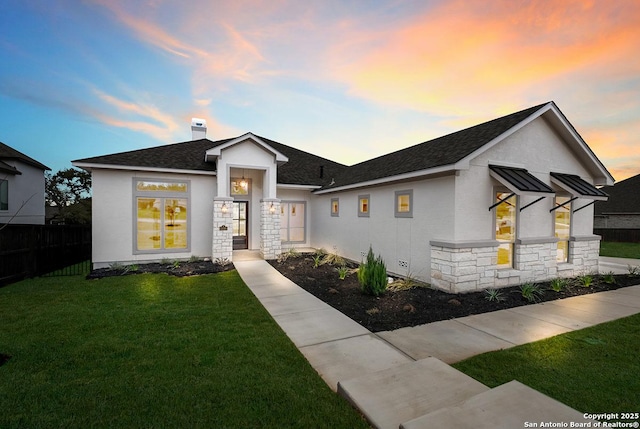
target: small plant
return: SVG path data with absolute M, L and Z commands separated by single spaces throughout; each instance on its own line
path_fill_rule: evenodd
M 556 292 L 560 292 L 564 289 L 565 289 L 567 284 L 567 280 L 563 278 L 556 278 L 552 280 L 551 279 L 550 288 L 550 289 Z
M 311 257 L 313 258 L 314 265 L 313 263 L 313 268 L 318 268 L 322 261 L 322 257 L 324 257 L 320 254 L 315 254 Z
M 324 248 L 320 248 L 315 250 L 314 255 L 318 255 L 322 257 L 328 253 Z
M 171 259 L 167 258 L 162 258 L 160 262 L 161 265 L 171 265 L 172 263 Z
M 193 262 L 198 262 L 202 261 L 202 258 L 196 255 L 193 255 L 189 258 L 189 262 L 195 263 Z
M 341 266 L 345 264 L 345 262 L 344 258 L 336 253 L 327 253 L 322 260 L 322 264 L 325 264 Z
M 616 280 L 613 272 L 611 270 L 610 272 L 604 273 L 602 276 L 602 280 L 607 284 L 615 284 L 616 282 Z
M 387 287 L 388 283 L 385 262 L 382 260 L 381 256 L 375 257 L 371 247 L 370 247 L 367 255 L 367 259 L 365 263 L 360 265 L 358 269 L 358 279 L 363 293 L 375 296 L 378 296 L 384 293 Z
M 231 263 L 228 258 L 224 258 L 220 257 L 215 259 L 214 263 L 218 265 L 223 268 L 230 264 Z
M 487 289 L 484 291 L 485 295 L 485 299 L 488 301 L 493 302 L 498 302 L 505 301 L 506 299 L 503 295 L 502 291 L 495 289 Z
M 380 311 L 377 307 L 373 307 L 373 308 L 366 310 L 366 313 L 371 316 L 380 313 Z
M 180 267 L 180 261 L 176 260 L 174 260 L 171 265 L 172 265 L 173 269 L 176 269 Z
M 296 258 L 300 256 L 299 252 L 294 248 L 290 248 L 287 252 L 288 256 L 288 258 Z
M 530 302 L 536 302 L 540 300 L 544 292 L 539 285 L 532 283 L 527 283 L 520 286 L 520 291 L 523 298 Z
M 344 265 L 341 266 L 337 268 L 337 269 L 339 277 L 340 280 L 344 280 L 346 277 L 349 271 L 349 269 Z
M 586 274 L 579 276 L 577 279 L 580 286 L 585 288 L 589 288 L 593 283 L 593 278 L 590 274 Z
M 114 262 L 109 265 L 109 267 L 110 269 L 116 271 L 121 271 L 125 269 L 125 267 L 122 263 L 118 262 Z
M 640 266 L 634 266 L 628 265 L 628 275 L 631 276 L 640 276 Z

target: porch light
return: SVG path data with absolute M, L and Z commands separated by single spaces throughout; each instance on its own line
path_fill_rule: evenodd
M 240 182 L 240 186 L 244 189 L 246 190 L 248 187 L 248 183 L 244 176 L 244 170 L 243 168 L 243 173 L 242 178 Z
M 269 212 L 272 214 L 274 214 L 276 210 L 276 208 L 275 208 L 273 203 L 271 203 L 269 208 Z
M 227 208 L 226 203 L 223 202 L 223 205 L 221 207 L 221 212 L 223 213 L 227 213 Z

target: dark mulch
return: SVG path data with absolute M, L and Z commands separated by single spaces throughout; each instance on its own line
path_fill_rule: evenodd
M 488 301 L 485 291 L 463 294 L 451 294 L 426 287 L 417 287 L 407 290 L 395 292 L 386 292 L 381 298 L 362 294 L 355 272 L 351 274 L 345 279 L 340 281 L 335 266 L 323 265 L 313 269 L 313 258 L 308 255 L 302 255 L 282 262 L 269 261 L 278 271 L 298 285 L 373 332 L 385 331 L 488 312 L 532 304 L 524 298 L 518 286 L 500 289 L 504 302 Z M 593 276 L 593 284 L 587 288 L 579 286 L 577 280 L 569 281 L 569 286 L 561 292 L 555 292 L 549 289 L 550 282 L 537 283 L 545 292 L 537 302 L 541 302 L 604 291 L 640 284 L 640 276 L 616 275 L 614 284 L 605 283 L 603 276 Z
M 166 264 L 160 263 L 142 263 L 138 265 L 132 265 L 92 270 L 87 277 L 87 279 L 97 279 L 125 275 L 148 273 L 164 273 L 179 277 L 217 273 L 234 269 L 233 263 L 220 264 L 209 261 L 202 261 L 188 262 L 184 262 L 179 262 Z

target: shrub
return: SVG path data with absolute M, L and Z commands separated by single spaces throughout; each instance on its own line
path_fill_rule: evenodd
M 360 265 L 358 271 L 358 279 L 363 293 L 375 296 L 378 296 L 384 293 L 388 285 L 386 267 L 384 262 L 380 256 L 375 257 L 371 247 L 370 247 L 367 255 L 367 259 L 365 263 Z
M 634 266 L 628 265 L 628 272 L 629 276 L 639 276 L 640 274 L 640 266 Z
M 525 299 L 530 302 L 537 302 L 543 296 L 544 292 L 539 285 L 532 283 L 527 283 L 520 286 L 521 295 Z
M 485 299 L 492 302 L 494 301 L 497 302 L 505 301 L 506 298 L 504 297 L 502 292 L 496 289 L 487 289 L 484 291 L 485 295 Z
M 336 265 L 341 266 L 345 264 L 345 262 L 344 258 L 336 253 L 329 253 L 325 255 L 322 261 L 322 264 Z
M 567 284 L 567 280 L 563 278 L 558 278 L 551 280 L 550 287 L 550 289 L 556 292 L 560 292 L 565 288 Z
M 314 265 L 313 263 L 313 268 L 318 268 L 318 267 L 321 263 L 322 259 L 322 255 L 320 254 L 314 254 L 313 257 Z

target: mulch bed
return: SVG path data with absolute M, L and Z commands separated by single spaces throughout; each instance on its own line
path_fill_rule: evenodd
M 519 286 L 500 289 L 504 301 L 488 301 L 485 291 L 462 294 L 450 294 L 431 288 L 426 285 L 396 292 L 387 292 L 379 297 L 365 295 L 361 292 L 356 273 L 349 274 L 344 280 L 340 280 L 336 268 L 330 265 L 324 265 L 314 268 L 313 258 L 309 255 L 301 255 L 282 262 L 268 261 L 278 271 L 301 287 L 373 332 L 392 330 L 433 322 L 532 304 L 523 297 Z M 542 302 L 615 289 L 640 284 L 640 276 L 614 275 L 615 283 L 609 284 L 605 282 L 603 276 L 593 276 L 593 284 L 589 287 L 581 287 L 576 280 L 569 280 L 568 285 L 562 292 L 550 291 L 550 282 L 537 283 L 545 293 L 535 302 Z M 352 268 L 357 267 L 351 263 Z
M 119 266 L 92 270 L 86 278 L 89 279 L 96 279 L 126 275 L 149 273 L 164 273 L 179 277 L 217 273 L 234 269 L 233 263 L 220 264 L 209 261 L 194 261 L 186 262 L 156 263 L 142 263 L 138 265 Z

